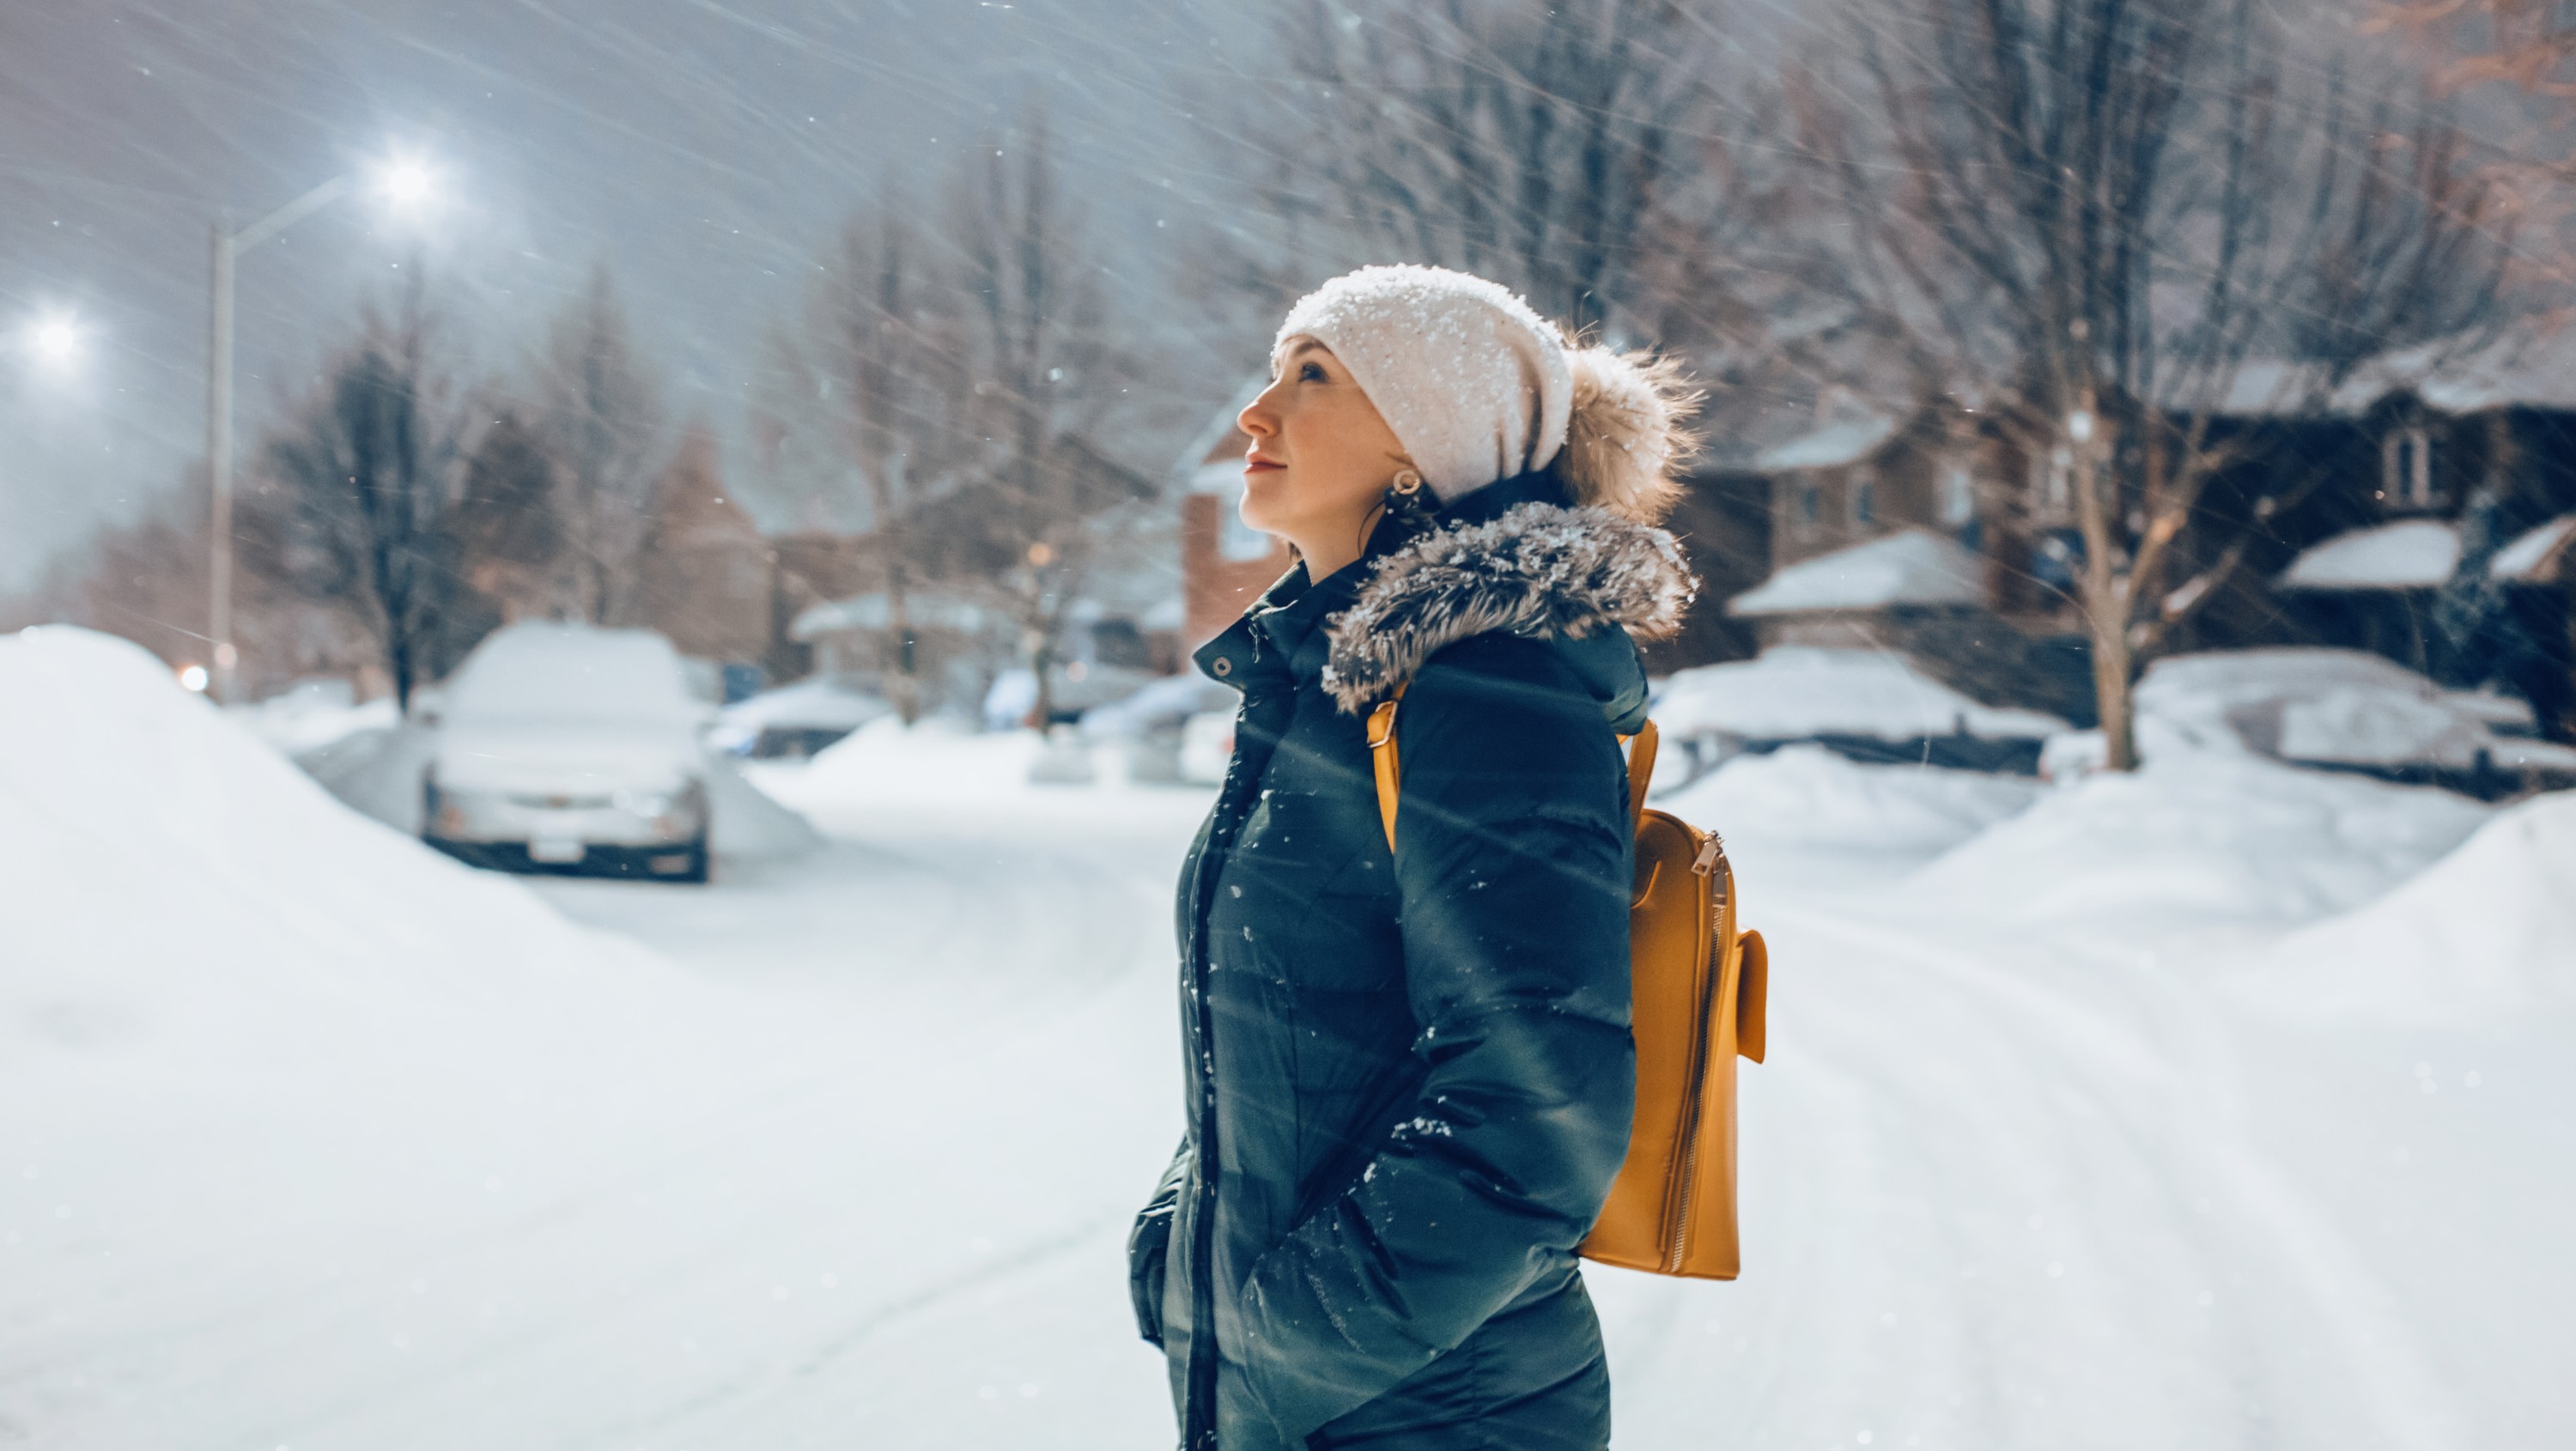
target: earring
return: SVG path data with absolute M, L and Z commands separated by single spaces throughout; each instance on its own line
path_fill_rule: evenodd
M 1410 497 L 1419 491 L 1423 484 L 1423 479 L 1417 471 L 1411 468 L 1406 468 L 1396 472 L 1391 486 L 1394 493 L 1400 496 Z

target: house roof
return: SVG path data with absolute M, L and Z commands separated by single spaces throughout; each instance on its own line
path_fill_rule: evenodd
M 1760 452 L 1752 461 L 1757 470 L 1768 472 L 1844 466 L 1865 458 L 1894 436 L 1899 426 L 1895 419 L 1872 414 L 1842 419 Z
M 2576 513 L 2566 513 L 2515 538 L 2493 556 L 2488 567 L 2492 578 L 2513 583 L 2542 584 L 2576 582 L 2568 568 L 2576 552 Z
M 1985 599 L 1983 560 L 1950 538 L 1915 529 L 1908 529 L 1781 568 L 1759 587 L 1735 597 L 1728 605 L 1730 615 L 1749 617 L 1829 611 L 1857 611 L 1904 605 L 1975 605 Z
M 2283 589 L 2321 591 L 2430 589 L 2442 585 L 2456 569 L 2463 546 L 2456 526 L 2434 519 L 2407 519 L 2335 536 L 2302 552 L 2278 580 Z

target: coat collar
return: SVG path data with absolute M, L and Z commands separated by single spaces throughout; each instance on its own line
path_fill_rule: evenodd
M 1428 535 L 1407 528 L 1393 519 L 1381 519 L 1360 559 L 1320 582 L 1311 582 L 1301 562 L 1268 588 L 1236 622 L 1193 653 L 1194 664 L 1209 677 L 1245 690 L 1256 679 L 1328 676 L 1341 633 L 1336 620 L 1366 593 L 1375 594 L 1386 567 L 1397 557 L 1431 539 L 1488 526 L 1526 505 L 1572 514 L 1570 497 L 1552 469 L 1506 478 L 1466 494 L 1434 513 Z M 1660 530 L 1645 531 L 1668 540 Z

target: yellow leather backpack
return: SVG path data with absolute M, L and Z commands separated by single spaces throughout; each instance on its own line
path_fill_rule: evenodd
M 1628 761 L 1636 860 L 1630 930 L 1637 1093 L 1631 1141 L 1601 1215 L 1577 1252 L 1595 1261 L 1659 1274 L 1733 1280 L 1741 1269 L 1737 1209 L 1736 1057 L 1762 1062 L 1766 1045 L 1767 953 L 1760 933 L 1739 928 L 1735 884 L 1720 838 L 1644 804 L 1658 740 L 1650 721 L 1633 739 Z M 1394 724 L 1397 699 L 1375 709 L 1367 727 L 1378 801 L 1390 849 L 1394 846 L 1400 775 Z

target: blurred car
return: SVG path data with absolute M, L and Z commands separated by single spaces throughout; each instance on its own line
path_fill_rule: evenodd
M 816 676 L 746 698 L 724 708 L 708 745 L 729 754 L 766 760 L 811 758 L 865 725 L 894 713 L 894 707 L 880 696 L 825 676 Z
M 1177 762 L 1180 779 L 1201 785 L 1222 785 L 1234 751 L 1237 713 L 1230 710 L 1204 712 L 1190 716 L 1184 724 Z
M 443 692 L 436 751 L 422 777 L 423 840 L 473 864 L 518 871 L 579 870 L 689 882 L 708 880 L 710 816 L 707 762 L 700 735 L 713 718 L 713 707 L 695 696 L 681 658 L 666 639 L 651 632 L 532 622 L 504 627 L 475 649 Z
M 1231 720 L 1238 694 L 1230 687 L 1193 671 L 1158 679 L 1125 698 L 1084 711 L 1078 724 L 1084 740 L 1119 747 L 1127 753 L 1129 780 L 1143 782 L 1174 782 L 1187 780 L 1180 760 L 1188 719 L 1203 713 L 1221 713 Z

